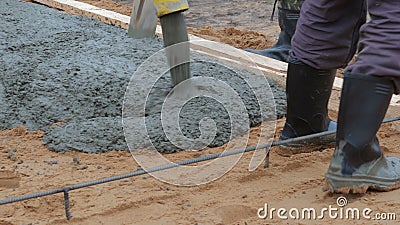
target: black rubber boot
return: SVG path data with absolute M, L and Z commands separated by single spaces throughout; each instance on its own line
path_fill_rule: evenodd
M 287 108 L 286 122 L 280 137 L 281 140 L 283 140 L 321 132 L 336 129 L 336 123 L 329 119 L 327 106 L 330 97 L 335 76 L 337 70 L 318 70 L 302 63 L 289 63 L 288 68 L 286 84 Z M 298 142 L 282 146 L 283 147 L 301 147 L 305 145 L 313 144 L 318 145 L 331 143 L 333 146 L 335 141 L 334 134 L 332 136 L 308 140 L 307 142 Z
M 280 0 L 280 5 L 278 8 L 278 20 L 281 31 L 278 40 L 276 44 L 271 47 L 267 49 L 261 50 L 245 49 L 246 51 L 272 58 L 285 62 L 288 62 L 289 56 L 289 52 L 291 49 L 291 40 L 294 34 L 296 29 L 296 25 L 300 14 L 300 8 L 304 1 L 300 0 L 293 3 L 286 0 Z
M 386 157 L 382 154 L 376 134 L 384 118 L 394 91 L 394 85 L 392 81 L 383 77 L 346 73 L 342 91 L 339 113 L 337 134 L 336 149 L 326 176 L 330 191 L 344 193 L 365 193 L 368 188 L 384 191 L 388 191 L 399 187 L 400 181 L 400 159 L 392 157 Z
M 170 72 L 172 80 L 172 83 L 174 86 L 187 79 L 191 78 L 190 71 L 190 63 L 188 63 L 190 59 L 190 47 L 189 42 L 188 35 L 185 22 L 182 12 L 174 12 L 160 17 L 160 21 L 162 29 L 163 34 L 164 46 L 167 47 L 166 52 L 169 64 L 171 67 Z

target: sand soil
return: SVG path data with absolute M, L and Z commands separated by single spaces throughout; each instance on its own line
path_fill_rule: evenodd
M 258 0 L 250 1 L 235 0 L 231 1 L 217 0 L 194 0 L 189 2 L 191 8 L 185 12 L 186 22 L 190 33 L 203 38 L 228 44 L 238 48 L 243 48 L 264 49 L 273 45 L 276 41 L 280 30 L 277 21 L 277 13 L 273 14 L 276 16 L 271 20 L 274 0 Z M 125 15 L 131 15 L 133 0 L 83 0 L 80 2 L 85 2 L 103 8 L 118 12 Z
M 398 224 L 393 220 L 336 220 L 326 217 L 321 220 L 281 220 L 276 216 L 262 220 L 257 217 L 257 210 L 267 203 L 269 208 L 315 208 L 319 210 L 328 206 L 337 207 L 337 199 L 343 195 L 331 194 L 323 191 L 324 175 L 333 152 L 333 147 L 306 148 L 301 154 L 291 154 L 275 146 L 271 151 L 269 168 L 260 167 L 253 172 L 247 170 L 252 155 L 248 153 L 244 155 L 234 168 L 218 180 L 207 184 L 193 187 L 181 187 L 164 183 L 148 175 L 144 175 L 81 189 L 70 192 L 72 221 L 66 221 L 62 194 L 54 195 L 0 206 L 0 224 L 222 224 L 360 224 Z M 91 154 L 71 151 L 63 153 L 51 152 L 43 143 L 44 132 L 38 131 L 29 131 L 23 127 L 0 131 L 0 157 L 2 161 L 0 168 L 0 199 L 52 189 L 130 172 L 138 170 L 138 165 L 128 151 L 114 151 L 98 154 Z M 398 223 L 400 206 L 399 190 L 390 192 L 368 192 L 362 195 L 344 195 L 349 203 L 345 206 L 362 210 L 367 207 L 371 208 L 373 217 L 380 213 L 396 213 Z M 383 125 L 378 134 L 385 154 L 400 157 L 400 122 Z M 210 148 L 200 152 L 184 151 L 164 156 L 174 161 L 178 161 L 220 152 L 224 146 L 217 148 Z M 258 137 L 257 126 L 250 130 L 249 146 L 254 145 Z M 399 116 L 400 108 L 392 106 L 389 110 L 387 117 Z M 338 100 L 338 90 L 334 90 L 330 105 L 337 106 Z M 277 120 L 276 137 L 283 127 L 283 120 Z M 224 26 L 220 27 L 212 25 L 211 29 L 230 29 Z M 334 109 L 330 114 L 334 119 L 337 113 Z M 202 24 L 199 29 L 206 26 L 211 24 Z
M 316 221 L 300 220 L 283 221 L 275 217 L 271 219 L 261 220 L 257 217 L 257 210 L 267 204 L 271 207 L 300 208 L 313 207 L 317 209 L 332 206 L 337 208 L 336 201 L 341 195 L 327 193 L 322 190 L 324 183 L 324 175 L 334 148 L 314 148 L 312 153 L 288 154 L 278 148 L 271 148 L 270 168 L 259 168 L 252 172 L 248 172 L 248 165 L 252 154 L 245 154 L 236 166 L 221 178 L 211 183 L 194 187 L 180 187 L 161 182 L 148 175 L 131 178 L 77 190 L 70 192 L 72 221 L 68 222 L 65 218 L 62 193 L 51 196 L 0 206 L 0 224 L 210 224 L 343 224 L 343 220 L 324 219 Z M 76 152 L 69 152 L 62 154 L 49 151 L 42 143 L 43 132 L 30 132 L 21 127 L 13 129 L 0 132 L 0 155 L 2 162 L 0 173 L 0 197 L 4 198 L 51 189 L 135 171 L 139 168 L 129 152 L 115 151 L 99 154 L 87 154 Z M 399 191 L 384 193 L 372 192 L 362 195 L 346 195 L 348 202 L 347 207 L 370 208 L 376 213 L 398 213 L 400 209 Z M 389 124 L 382 126 L 379 134 L 383 148 L 386 154 L 400 157 L 398 146 L 400 135 L 398 124 Z M 222 148 L 214 148 L 199 152 L 183 152 L 167 155 L 170 160 L 177 161 L 218 152 Z M 253 145 L 257 135 L 253 128 L 250 134 L 249 145 Z M 367 224 L 372 221 L 360 220 L 349 220 L 344 223 Z M 374 224 L 389 224 L 394 221 L 374 221 Z M 279 120 L 278 131 L 283 127 L 283 121 Z

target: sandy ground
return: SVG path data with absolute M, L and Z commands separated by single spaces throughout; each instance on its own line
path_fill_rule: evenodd
M 276 147 L 271 150 L 271 164 L 269 169 L 260 168 L 250 173 L 247 168 L 252 154 L 246 154 L 232 170 L 219 179 L 211 183 L 194 187 L 180 187 L 167 184 L 145 175 L 81 189 L 70 192 L 72 220 L 68 222 L 65 218 L 63 203 L 63 198 L 61 194 L 0 206 L 0 224 L 222 224 L 361 224 L 398 224 L 394 221 L 364 220 L 337 220 L 326 218 L 318 221 L 300 220 L 279 220 L 275 214 L 273 219 L 262 220 L 257 218 L 257 210 L 267 203 L 269 207 L 289 209 L 295 207 L 300 209 L 312 207 L 318 210 L 325 207 L 337 207 L 336 201 L 341 195 L 327 193 L 322 190 L 324 183 L 324 175 L 334 148 L 325 147 L 306 149 L 313 152 L 291 155 Z M 23 126 L 10 130 L 0 131 L 0 157 L 2 161 L 0 168 L 0 199 L 61 187 L 134 171 L 139 168 L 129 152 L 117 151 L 99 154 L 88 154 L 76 152 L 69 152 L 62 154 L 49 151 L 42 143 L 43 133 L 39 131 L 29 132 Z M 399 196 L 400 190 L 389 192 L 371 192 L 361 195 L 345 195 L 348 201 L 347 207 L 356 207 L 361 210 L 367 207 L 372 209 L 371 216 L 381 213 L 397 213 L 397 222 L 399 218 L 400 202 Z M 383 125 L 378 134 L 385 154 L 400 157 L 400 122 Z M 175 161 L 201 156 L 221 151 L 222 147 L 196 152 L 182 152 L 165 156 Z M 338 100 L 338 91 L 334 90 L 331 100 L 331 108 L 337 108 Z M 257 137 L 256 127 L 250 131 L 249 145 L 253 145 Z M 398 116 L 400 111 L 399 107 L 391 107 L 387 117 Z M 283 119 L 277 122 L 277 136 L 283 125 Z M 334 119 L 337 113 L 334 109 L 330 114 Z
M 238 48 L 243 48 L 264 49 L 270 47 L 276 42 L 279 32 L 279 27 L 277 23 L 277 14 L 275 14 L 275 19 L 271 22 L 270 17 L 272 14 L 273 0 L 255 0 L 250 3 L 246 1 L 240 0 L 227 1 L 223 0 L 195 0 L 189 1 L 190 9 L 185 14 L 187 25 L 190 33 L 207 39 L 228 44 Z M 131 15 L 133 0 L 81 0 L 84 2 L 103 8 L 118 12 L 125 15 Z
M 72 220 L 68 223 L 64 216 L 63 198 L 61 194 L 0 206 L 0 224 L 209 224 L 292 224 L 310 224 L 307 220 L 295 220 L 283 221 L 277 218 L 261 220 L 257 216 L 257 209 L 268 203 L 269 207 L 303 208 L 312 207 L 319 209 L 330 206 L 336 207 L 336 199 L 342 195 L 325 193 L 322 189 L 324 185 L 324 175 L 334 148 L 315 148 L 313 152 L 286 156 L 282 149 L 272 147 L 270 168 L 266 169 L 261 167 L 251 173 L 247 169 L 251 154 L 246 154 L 232 170 L 219 179 L 208 184 L 194 187 L 180 187 L 167 184 L 145 175 L 81 189 L 70 192 Z M 29 132 L 21 126 L 12 130 L 0 132 L 0 156 L 3 160 L 0 172 L 0 198 L 9 197 L 51 189 L 106 177 L 135 171 L 138 167 L 129 152 L 113 152 L 98 154 L 86 154 L 75 152 L 69 152 L 62 154 L 51 152 L 42 144 L 43 132 Z M 349 203 L 346 207 L 371 208 L 373 212 L 398 213 L 400 209 L 399 191 L 384 193 L 372 192 L 362 195 L 346 195 Z M 400 139 L 399 124 L 382 125 L 379 135 L 385 153 L 400 157 L 398 146 Z M 183 152 L 167 156 L 170 160 L 177 161 L 189 158 L 202 156 L 211 153 L 219 152 L 221 147 L 200 152 Z M 328 218 L 321 221 L 311 221 L 312 224 L 343 224 L 341 220 L 336 221 Z M 256 137 L 256 128 L 252 128 L 249 145 L 253 145 Z M 351 221 L 345 223 L 367 224 L 367 221 Z M 377 224 L 387 224 L 391 221 L 373 221 Z M 281 119 L 278 123 L 278 131 L 282 128 L 283 122 Z

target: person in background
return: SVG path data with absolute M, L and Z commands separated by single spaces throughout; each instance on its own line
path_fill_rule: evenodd
M 281 29 L 277 43 L 271 47 L 263 50 L 245 49 L 246 51 L 265 56 L 271 58 L 279 60 L 284 62 L 288 62 L 289 54 L 290 49 L 291 51 L 291 40 L 294 34 L 296 27 L 297 22 L 299 17 L 302 4 L 303 4 L 304 0 L 279 0 L 278 7 L 278 20 L 280 29 Z M 274 6 L 274 10 L 276 4 L 278 0 L 276 0 Z

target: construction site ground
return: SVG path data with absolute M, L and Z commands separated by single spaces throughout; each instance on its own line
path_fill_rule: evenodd
M 342 195 L 325 192 L 323 188 L 325 184 L 324 175 L 328 167 L 334 147 L 313 147 L 302 149 L 294 155 L 278 147 L 272 147 L 269 168 L 260 167 L 251 172 L 247 170 L 252 154 L 247 152 L 233 169 L 217 180 L 210 183 L 193 187 L 181 187 L 164 183 L 148 175 L 144 175 L 81 189 L 70 192 L 72 220 L 67 221 L 65 217 L 63 194 L 59 194 L 0 206 L 0 224 L 186 224 L 344 224 L 397 224 L 400 219 L 400 190 L 389 192 L 379 192 L 369 191 L 365 194 L 353 195 Z M 129 151 L 112 151 L 94 154 L 72 151 L 61 153 L 50 151 L 43 143 L 44 131 L 30 131 L 21 126 L 0 131 L 0 199 L 38 192 L 126 173 L 138 170 L 138 166 Z M 275 41 L 279 30 L 276 20 L 270 23 L 269 18 L 274 0 L 252 1 L 193 0 L 188 2 L 193 6 L 186 14 L 188 26 L 191 33 L 209 39 L 229 44 L 239 48 L 253 47 L 262 48 L 269 46 Z M 269 208 L 312 208 L 319 209 L 337 206 L 337 199 L 342 196 L 347 198 L 348 203 L 345 207 L 362 209 L 371 207 L 372 217 L 378 213 L 397 213 L 397 221 L 365 219 L 343 220 L 326 217 L 318 220 L 283 220 L 276 217 L 263 220 L 257 217 L 257 210 L 267 203 Z M 378 134 L 384 154 L 400 157 L 400 121 L 382 125 Z M 97 6 L 130 15 L 130 1 L 88 0 L 81 0 Z M 184 151 L 164 155 L 173 162 L 220 152 L 224 147 L 210 148 L 200 151 Z M 330 116 L 336 120 L 339 101 L 340 89 L 334 87 L 330 103 Z M 248 146 L 255 145 L 258 138 L 257 126 L 250 130 Z M 386 117 L 400 116 L 400 105 L 391 105 Z M 275 136 L 278 137 L 284 123 L 284 119 L 278 119 Z

